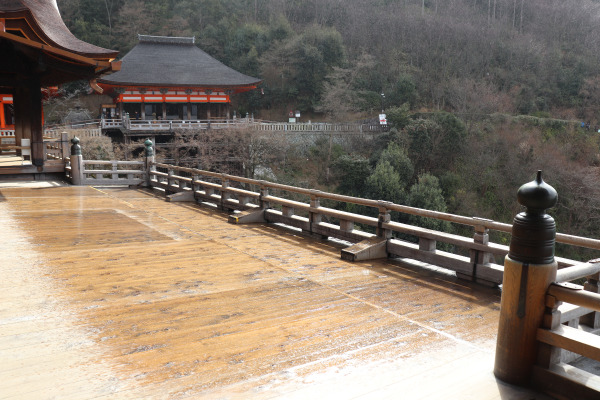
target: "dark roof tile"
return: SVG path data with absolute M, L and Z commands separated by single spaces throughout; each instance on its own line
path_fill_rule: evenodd
M 241 73 L 225 65 L 195 46 L 193 38 L 180 38 L 149 36 L 140 35 L 140 42 L 128 53 L 123 57 L 121 70 L 99 80 L 102 83 L 121 85 L 142 86 L 189 86 L 216 87 L 251 86 L 259 84 L 261 80 Z

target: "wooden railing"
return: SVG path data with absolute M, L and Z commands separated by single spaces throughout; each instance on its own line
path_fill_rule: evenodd
M 264 131 L 301 132 L 355 132 L 359 133 L 372 132 L 380 132 L 386 130 L 387 127 L 377 124 L 347 123 L 287 123 L 271 122 L 269 123 L 258 123 L 253 125 L 253 129 Z
M 121 128 L 123 127 L 123 123 L 122 119 L 103 119 L 101 120 L 100 121 L 100 126 L 102 129 L 111 128 Z
M 494 371 L 497 378 L 511 384 L 530 385 L 555 397 L 569 399 L 600 399 L 600 376 L 586 371 L 590 366 L 588 362 L 595 359 L 595 369 L 600 365 L 600 296 L 599 292 L 600 268 L 600 259 L 560 269 L 554 256 L 555 240 L 580 241 L 571 236 L 557 235 L 555 221 L 545 211 L 557 204 L 558 196 L 556 190 L 542 180 L 542 171 L 538 171 L 536 179 L 521 186 L 517 193 L 518 202 L 526 208 L 514 218 L 509 252 L 505 260 L 501 302 Z M 586 239 L 590 245 L 598 240 Z M 583 286 L 579 284 L 584 277 L 586 281 Z
M 123 119 L 101 119 L 100 125 L 102 129 L 116 128 L 117 129 L 124 129 L 131 132 L 139 132 L 156 131 L 171 132 L 175 130 L 198 129 L 202 130 L 211 129 L 221 129 L 236 126 L 246 126 L 252 129 L 262 131 L 295 132 L 355 132 L 359 133 L 368 132 L 380 132 L 387 128 L 377 124 L 347 123 L 323 123 L 319 122 L 311 123 L 291 123 L 256 120 L 252 118 L 226 119 L 192 120 L 140 120 L 125 118 Z
M 44 142 L 44 160 L 50 161 L 54 161 L 64 163 L 65 158 L 69 156 L 69 148 L 68 133 L 62 132 L 53 138 L 49 137 L 45 137 Z
M 193 201 L 212 203 L 223 209 L 250 212 L 250 216 L 244 214 L 236 218 L 238 222 L 259 220 L 265 222 L 281 223 L 321 237 L 332 237 L 358 244 L 342 251 L 342 257 L 351 260 L 358 260 L 373 257 L 385 257 L 389 255 L 414 259 L 455 271 L 459 277 L 491 285 L 502 283 L 503 266 L 495 263 L 494 256 L 504 257 L 508 251 L 507 246 L 489 242 L 489 229 L 509 233 L 512 225 L 474 217 L 467 217 L 410 207 L 383 201 L 364 199 L 229 175 L 153 162 L 149 178 L 150 185 L 164 190 L 168 193 L 182 193 L 175 196 Z M 473 237 L 466 237 L 391 221 L 390 212 L 397 212 L 442 220 L 473 227 Z M 320 205 L 324 201 L 360 205 L 377 210 L 378 217 L 357 214 L 341 211 Z M 567 235 L 557 235 L 557 241 L 574 245 L 600 250 L 600 241 Z M 436 249 L 439 241 L 468 251 L 469 256 L 452 253 Z M 559 258 L 559 264 L 566 266 L 577 265 L 576 261 Z M 411 236 L 416 243 L 398 239 L 398 235 Z M 297 201 L 302 197 L 306 201 Z
M 55 133 L 59 133 L 63 130 L 80 129 L 94 129 L 100 127 L 100 120 L 88 120 L 82 121 L 72 123 L 64 124 L 60 124 L 44 125 L 44 134 L 51 135 Z
M 15 131 L 13 130 L 0 130 L 0 153 L 2 150 L 1 146 L 14 146 L 16 145 L 15 136 Z
M 32 154 L 32 144 L 30 139 L 26 138 L 21 139 L 20 144 L 17 146 L 14 131 L 8 131 L 4 130 L 0 132 L 0 152 L 4 151 L 19 154 L 21 157 L 23 165 L 26 161 L 31 162 Z M 66 136 L 59 134 L 57 138 L 49 138 L 45 137 L 43 140 L 43 157 L 44 161 L 63 163 L 63 159 L 68 153 L 68 149 Z
M 0 142 L 6 139 L 10 138 L 14 140 L 15 134 L 15 133 L 14 129 L 7 130 L 9 129 L 3 129 L 1 130 L 0 131 Z M 8 142 L 9 141 L 5 142 L 8 143 Z M 15 141 L 11 142 L 14 143 L 14 142 Z
M 246 123 L 245 121 L 241 120 L 216 119 L 210 120 L 132 120 L 126 119 L 124 125 L 127 130 L 134 131 L 168 131 L 192 129 L 221 129 Z
M 68 136 L 68 138 L 72 138 L 76 136 L 80 138 L 95 137 L 102 137 L 102 132 L 97 122 L 93 122 L 69 125 L 62 125 L 50 127 L 47 127 L 44 132 L 44 137 L 51 138 L 60 138 L 62 134 L 66 132 Z
M 151 131 L 158 131 L 171 132 L 175 130 L 196 129 L 206 130 L 207 129 L 219 129 L 247 124 L 253 121 L 249 119 L 217 119 L 195 120 L 142 120 L 125 118 L 123 119 L 103 119 L 99 121 L 100 127 L 103 129 L 117 128 L 115 129 L 124 129 L 128 131 L 138 131 L 142 132 Z
M 548 288 L 546 296 L 546 307 L 542 327 L 538 329 L 536 337 L 539 343 L 538 363 L 533 372 L 533 385 L 551 394 L 580 399 L 600 399 L 600 377 L 594 374 L 570 364 L 576 361 L 582 362 L 581 357 L 600 362 L 600 293 L 599 283 L 600 277 L 600 260 L 593 261 L 566 268 L 558 271 L 556 281 Z M 583 278 L 587 279 L 583 285 L 568 283 Z
M 72 183 L 83 185 L 138 185 L 146 182 L 146 170 L 144 161 L 118 161 L 82 160 L 80 165 L 74 168 L 71 162 L 77 159 L 72 156 L 67 159 L 67 165 L 65 169 L 68 177 Z

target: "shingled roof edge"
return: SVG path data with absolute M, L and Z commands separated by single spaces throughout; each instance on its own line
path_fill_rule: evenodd
M 77 38 L 72 34 L 63 21 L 57 5 L 56 0 L 4 0 L 0 2 L 0 18 L 11 19 L 24 19 L 33 31 L 44 44 L 78 54 L 93 58 L 97 58 L 109 60 L 117 57 L 118 51 L 104 48 L 88 43 Z
M 226 65 L 208 54 L 191 42 L 194 38 L 168 37 L 154 37 L 139 35 L 140 42 L 129 51 L 122 59 L 122 70 L 107 77 L 101 77 L 97 82 L 117 86 L 142 86 L 199 87 L 254 87 L 263 81 L 260 79 L 246 75 Z

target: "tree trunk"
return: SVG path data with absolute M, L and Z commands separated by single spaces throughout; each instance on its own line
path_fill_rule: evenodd
M 521 0 L 520 16 L 519 33 L 523 33 L 523 12 L 524 0 Z

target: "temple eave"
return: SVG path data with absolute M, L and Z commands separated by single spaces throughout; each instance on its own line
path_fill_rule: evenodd
M 78 54 L 59 48 L 54 47 L 9 33 L 0 31 L 0 39 L 5 39 L 19 45 L 39 50 L 60 61 L 70 63 L 78 63 L 83 67 L 87 66 L 94 68 L 89 71 L 82 71 L 83 75 L 82 78 L 89 75 L 96 75 L 99 73 L 104 73 L 116 71 L 120 68 L 120 62 L 115 62 L 110 59 L 96 59 Z
M 146 88 L 151 91 L 153 89 L 158 90 L 162 88 L 168 88 L 171 90 L 182 90 L 191 89 L 204 90 L 208 89 L 217 90 L 235 90 L 240 89 L 244 91 L 249 90 L 256 89 L 259 83 L 245 84 L 226 84 L 204 83 L 189 84 L 171 83 L 125 82 L 114 82 L 103 79 L 98 79 L 97 83 L 103 86 L 113 88 L 122 88 L 126 90 L 139 90 L 139 88 Z

